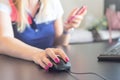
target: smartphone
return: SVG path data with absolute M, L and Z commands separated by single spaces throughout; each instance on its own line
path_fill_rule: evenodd
M 74 18 L 75 16 L 76 15 L 82 15 L 80 14 L 84 13 L 84 11 L 88 8 L 85 6 L 83 6 L 80 8 L 79 9 L 75 14 L 75 15 L 70 18 L 68 21 L 69 24 Z
M 86 6 L 82 6 L 76 13 L 75 15 L 80 15 L 88 8 Z

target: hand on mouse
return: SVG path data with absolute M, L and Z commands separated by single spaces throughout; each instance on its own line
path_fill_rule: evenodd
M 64 27 L 65 25 L 65 30 L 68 30 L 72 28 L 76 28 L 79 27 L 80 24 L 83 19 L 83 18 L 87 12 L 87 7 L 82 13 L 78 14 L 80 13 L 77 14 L 75 13 L 79 11 L 79 8 L 76 8 L 74 9 L 73 10 L 68 17 L 67 22 L 66 21 Z
M 68 63 L 69 59 L 63 50 L 58 48 L 48 48 L 46 49 L 41 52 L 37 54 L 34 54 L 33 57 L 33 61 L 37 64 L 38 64 L 43 68 L 46 70 L 48 70 L 50 66 L 51 68 L 53 65 L 48 58 L 49 57 L 50 57 L 57 63 L 61 62 L 60 61 L 58 57 L 56 56 L 60 56 L 66 63 L 67 61 Z

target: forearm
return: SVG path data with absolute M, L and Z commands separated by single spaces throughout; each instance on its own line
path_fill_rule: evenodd
M 70 35 L 69 33 L 65 33 L 64 35 L 64 32 L 61 36 L 55 39 L 55 46 L 59 46 L 60 45 L 65 46 L 69 45 Z
M 0 39 L 0 54 L 4 54 L 10 56 L 23 59 L 27 60 L 32 61 L 32 57 L 33 55 L 41 52 L 42 50 L 28 45 L 19 40 L 15 38 L 10 38 L 12 37 L 8 38 L 10 37 L 3 37 L 1 38 Z

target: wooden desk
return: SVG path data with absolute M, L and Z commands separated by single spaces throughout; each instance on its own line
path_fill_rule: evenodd
M 99 74 L 107 78 L 109 79 L 107 80 L 120 80 L 120 75 L 119 77 L 120 71 L 120 63 L 106 62 L 98 62 L 97 60 L 97 56 L 108 48 L 109 44 L 105 42 L 101 42 L 97 43 L 81 44 L 79 44 L 71 45 L 69 48 L 68 53 L 67 53 L 70 58 L 71 64 L 72 64 L 71 71 L 76 72 L 94 72 Z M 6 56 L 0 55 L 0 80 L 76 80 L 68 74 L 66 73 L 54 73 L 46 72 L 45 70 L 41 69 L 40 68 L 40 67 L 32 62 L 25 61 L 20 59 L 13 58 Z M 93 75 L 73 75 L 80 79 L 81 80 L 103 80 L 98 77 Z

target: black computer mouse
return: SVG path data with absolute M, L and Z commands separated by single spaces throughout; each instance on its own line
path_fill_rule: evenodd
M 59 63 L 55 63 L 49 56 L 49 60 L 53 63 L 53 66 L 49 68 L 49 71 L 62 71 L 60 72 L 65 71 L 69 71 L 71 67 L 71 63 L 69 62 L 65 62 L 62 58 L 58 56 L 58 57 L 60 60 L 60 62 Z

